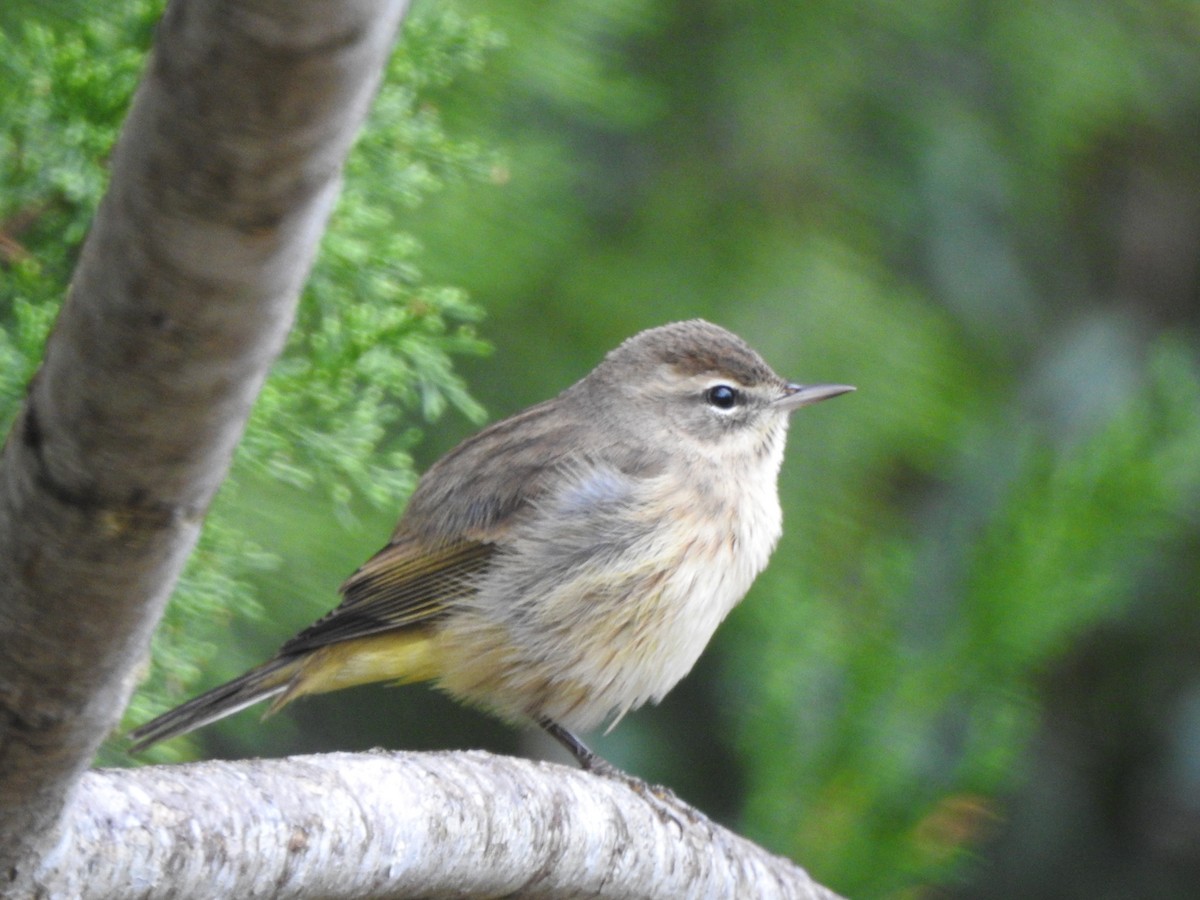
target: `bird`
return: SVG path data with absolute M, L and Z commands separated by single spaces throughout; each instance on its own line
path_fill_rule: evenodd
M 585 770 L 612 770 L 576 733 L 616 724 L 627 712 L 660 700 L 689 672 L 723 619 L 741 601 L 776 547 L 783 525 L 777 485 L 792 411 L 855 390 L 847 384 L 794 384 L 778 376 L 747 342 L 720 326 L 695 318 L 641 331 L 610 351 L 591 372 L 556 396 L 487 427 L 445 454 L 422 475 L 388 543 L 344 581 L 340 605 L 287 641 L 264 663 L 131 731 L 133 753 L 270 699 L 268 714 L 301 697 L 373 682 L 428 682 L 457 699 L 519 726 L 538 725 L 566 747 Z

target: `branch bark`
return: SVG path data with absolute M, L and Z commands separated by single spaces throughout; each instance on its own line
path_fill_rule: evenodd
M 163 607 L 228 464 L 267 369 L 280 350 L 339 185 L 341 165 L 366 113 L 405 8 L 405 0 L 174 0 L 160 25 L 157 42 L 112 159 L 112 182 L 91 230 L 43 361 L 0 461 L 0 743 L 0 888 L 19 893 L 29 865 L 46 847 L 70 790 L 120 716 Z
M 56 897 L 196 900 L 235 897 L 321 898 L 480 897 L 714 898 L 739 897 L 827 900 L 836 896 L 813 882 L 803 870 L 716 825 L 675 798 L 652 797 L 624 782 L 558 766 L 481 753 L 410 754 L 378 752 L 96 771 L 86 774 L 63 838 L 38 875 L 34 896 Z

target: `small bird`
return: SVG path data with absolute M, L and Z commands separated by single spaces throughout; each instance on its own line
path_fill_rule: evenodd
M 389 542 L 343 583 L 341 605 L 282 645 L 273 659 L 133 730 L 134 751 L 195 729 L 271 697 L 270 713 L 300 697 L 372 682 L 432 682 L 451 696 L 517 724 L 536 723 L 567 747 L 585 770 L 612 770 L 573 733 L 616 721 L 647 702 L 657 702 L 690 671 L 716 629 L 767 563 L 782 531 L 777 484 L 791 411 L 855 389 L 839 384 L 797 385 L 780 378 L 740 337 L 701 319 L 641 331 L 612 351 L 587 376 L 557 396 L 484 429 L 446 454 L 422 476 Z

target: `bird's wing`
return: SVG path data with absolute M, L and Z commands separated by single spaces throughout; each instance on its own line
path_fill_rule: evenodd
M 580 419 L 563 406 L 561 396 L 532 407 L 492 425 L 463 442 L 439 459 L 421 478 L 395 531 L 394 539 L 415 534 L 430 542 L 466 539 L 503 545 L 531 512 L 531 506 L 557 487 L 559 470 L 601 442 L 594 422 Z
M 431 548 L 423 541 L 410 537 L 398 537 L 362 565 L 342 586 L 343 603 L 280 647 L 280 655 L 297 653 L 340 642 L 429 623 L 441 617 L 453 602 L 472 593 L 477 576 L 484 571 L 496 549 L 494 545 L 473 541 L 460 541 Z

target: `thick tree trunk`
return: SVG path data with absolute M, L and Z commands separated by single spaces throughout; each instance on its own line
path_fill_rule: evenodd
M 83 250 L 68 297 L 0 462 L 0 732 L 0 888 L 16 895 L 49 842 L 69 792 L 122 712 L 158 618 L 232 455 L 266 371 L 280 350 L 337 191 L 341 166 L 368 109 L 406 4 L 403 0 L 174 0 L 160 25 L 157 44 L 112 158 L 112 182 Z

